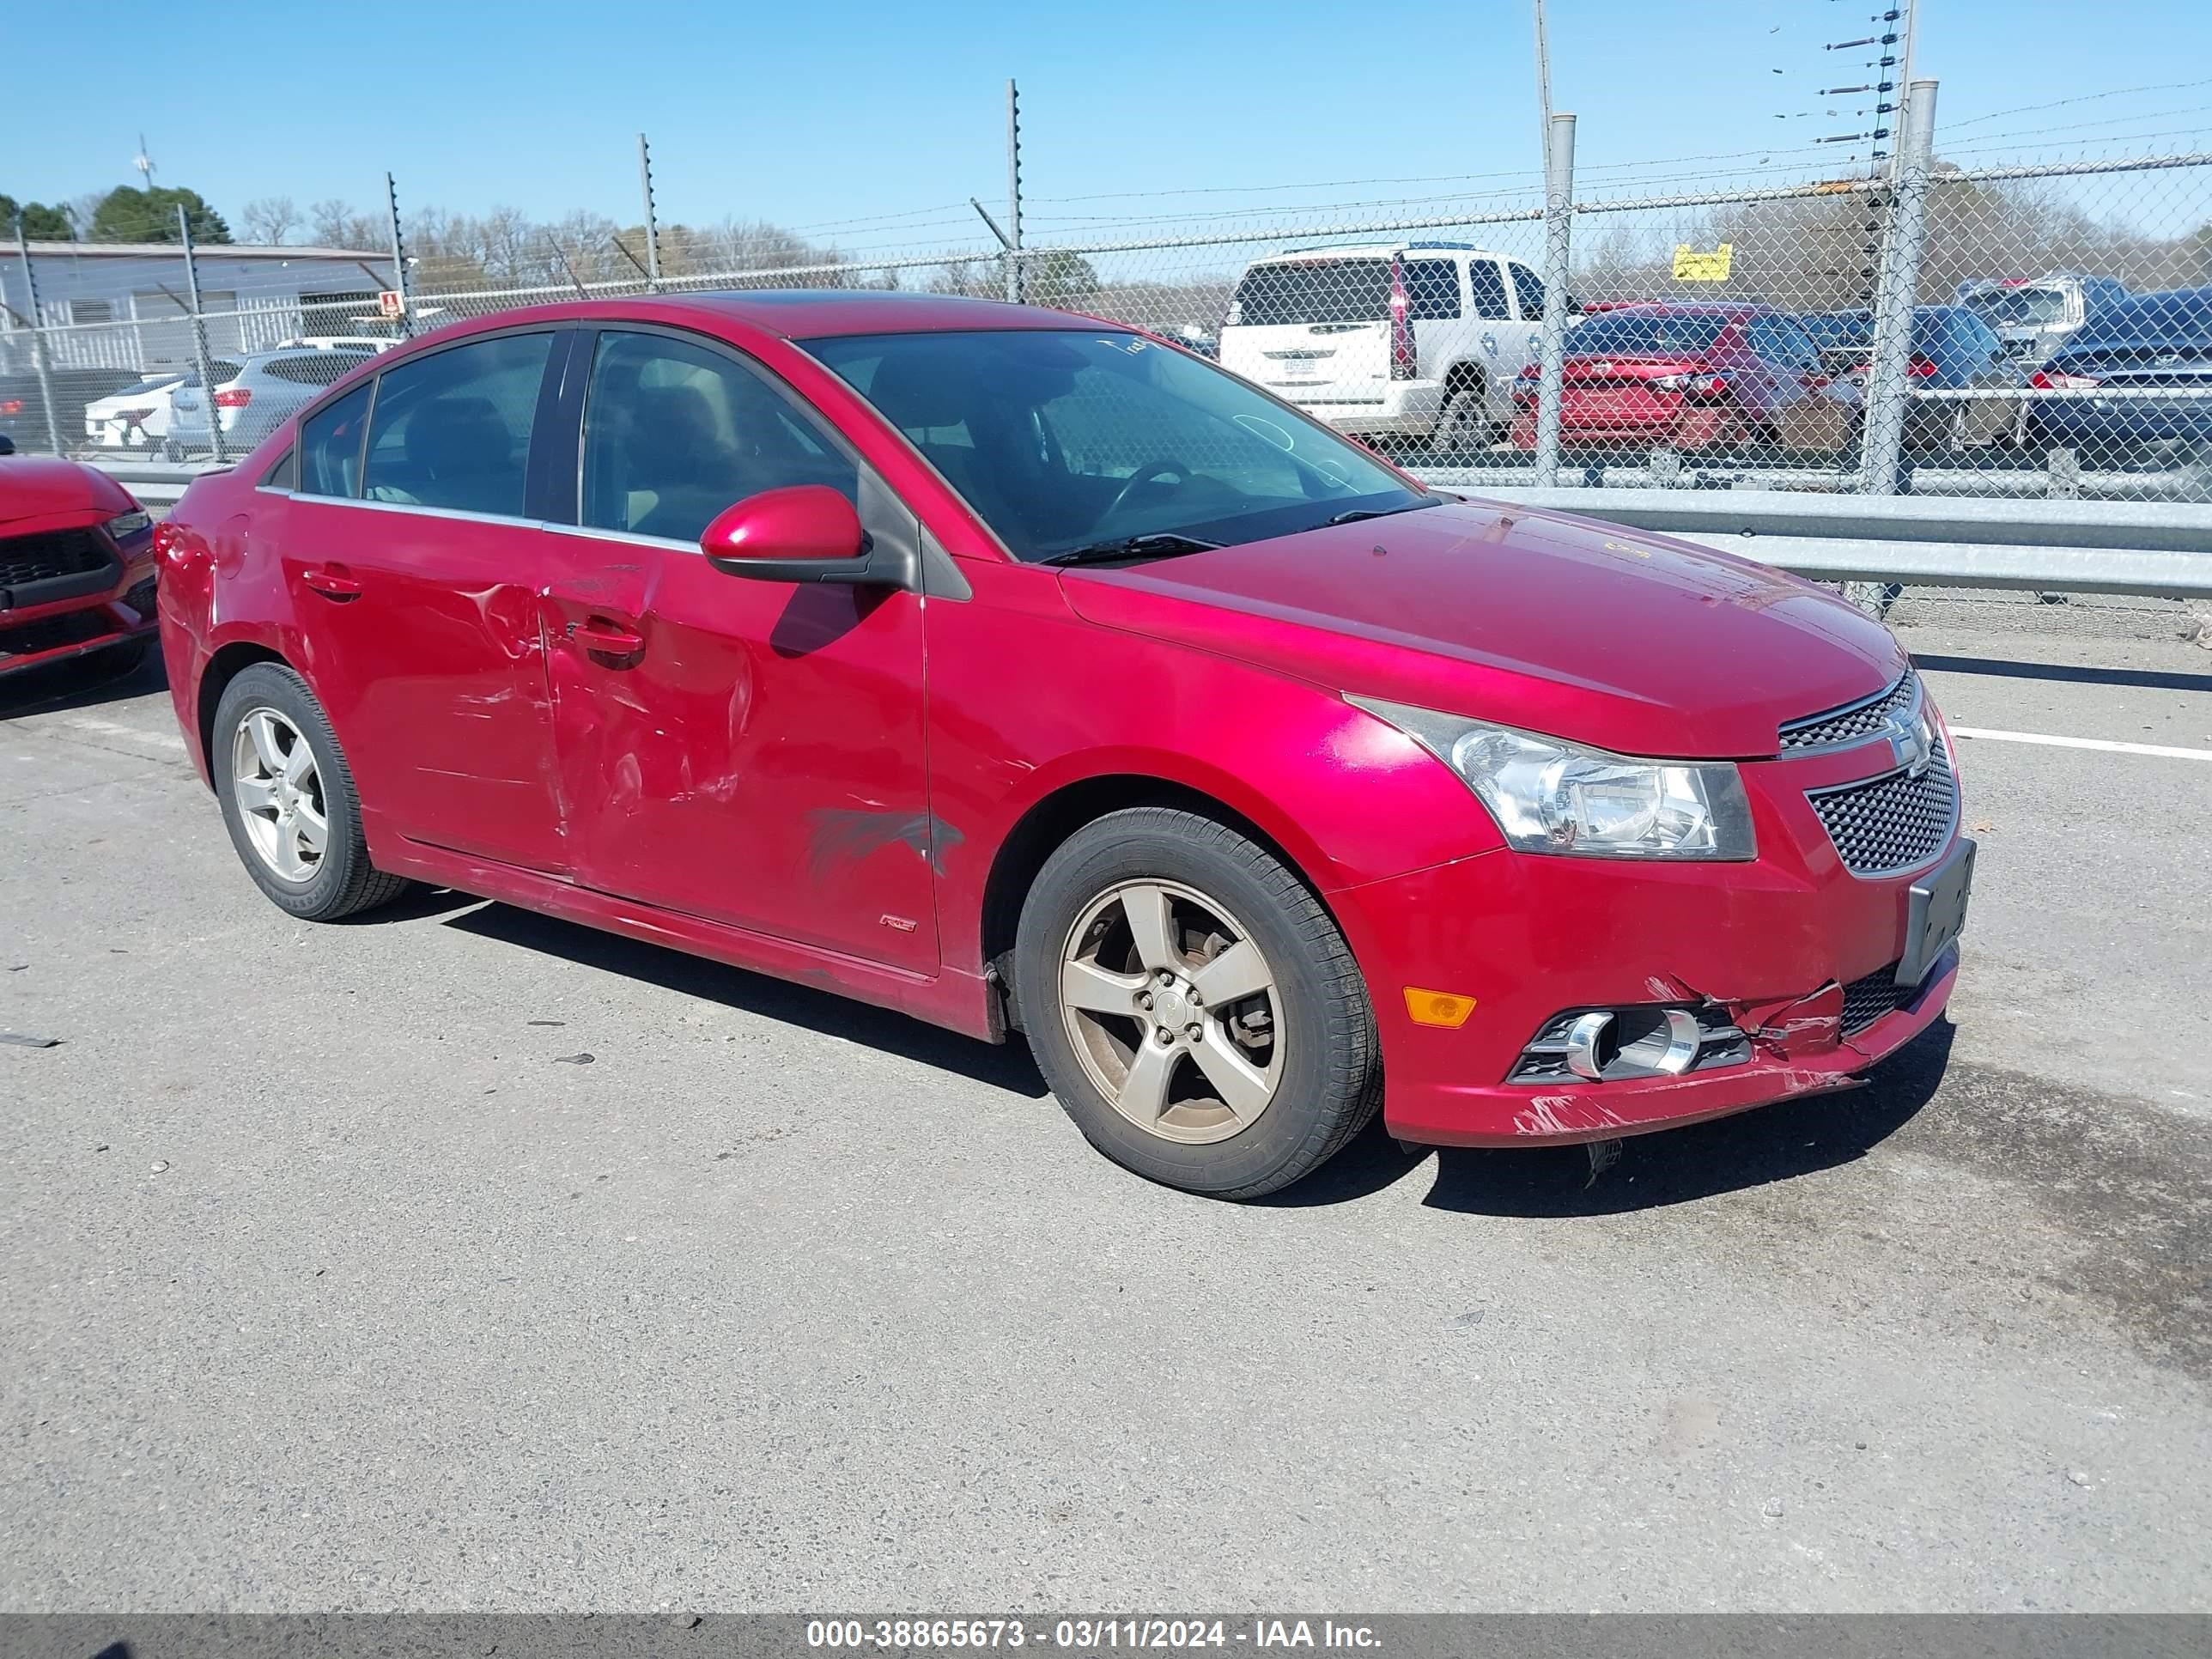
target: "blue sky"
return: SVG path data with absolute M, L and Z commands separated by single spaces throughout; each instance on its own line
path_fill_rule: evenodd
M 1528 0 L 1192 5 L 1036 0 L 1029 4 L 586 5 L 573 0 L 391 0 L 333 10 L 246 0 L 214 12 L 110 0 L 90 30 L 62 6 L 16 7 L 5 31 L 11 65 L 53 64 L 52 75 L 11 75 L 0 191 L 48 201 L 126 181 L 141 120 L 164 183 L 192 185 L 228 213 L 264 194 L 374 204 L 388 167 L 407 201 L 477 211 L 500 203 L 547 218 L 578 206 L 635 218 L 635 133 L 652 135 L 664 220 L 766 217 L 858 246 L 935 246 L 970 238 L 965 197 L 1004 198 L 1003 81 L 1021 80 L 1032 240 L 1063 240 L 1079 222 L 1266 201 L 1301 204 L 1498 188 L 1535 168 L 1538 125 Z M 1673 176 L 1808 175 L 1857 147 L 1791 148 L 1868 125 L 1820 88 L 1858 82 L 1861 52 L 1823 52 L 1821 44 L 1877 32 L 1880 0 L 1553 0 L 1554 101 L 1577 112 L 1585 181 Z M 2147 84 L 2212 81 L 2212 5 L 2161 0 L 2102 10 L 2049 0 L 1929 0 L 1922 17 L 1919 70 L 1941 78 L 1939 150 L 1976 143 L 1975 161 L 2186 148 L 2206 142 L 2212 83 L 2001 113 Z M 1261 194 L 1071 199 L 1114 191 L 1185 191 L 1247 186 Z M 78 72 L 102 40 L 99 107 Z M 1672 170 L 1648 164 L 1680 155 L 1729 157 Z M 1475 174 L 1458 184 L 1342 184 Z M 158 81 L 167 95 L 120 95 Z M 117 76 L 134 61 L 159 75 Z

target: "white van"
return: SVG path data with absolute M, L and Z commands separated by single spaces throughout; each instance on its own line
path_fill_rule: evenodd
M 1472 455 L 1493 441 L 1513 418 L 1512 389 L 1522 367 L 1534 360 L 1545 296 L 1539 274 L 1524 262 L 1458 242 L 1388 242 L 1314 247 L 1268 257 L 1251 264 L 1241 276 L 1224 317 L 1218 345 L 1221 363 L 1350 435 L 1427 443 L 1438 454 Z

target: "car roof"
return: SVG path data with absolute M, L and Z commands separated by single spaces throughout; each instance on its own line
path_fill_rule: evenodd
M 880 290 L 770 289 L 672 294 L 550 302 L 456 320 L 400 347 L 428 340 L 455 340 L 481 332 L 537 323 L 655 321 L 681 325 L 724 320 L 789 341 L 872 334 L 1105 328 L 1136 333 L 1130 325 L 1080 313 L 968 297 Z
M 1461 253 L 1492 259 L 1507 257 L 1466 242 L 1438 240 L 1378 240 L 1310 245 L 1257 258 L 1249 263 L 1255 266 L 1281 263 L 1303 263 L 1320 258 L 1362 257 L 1382 257 L 1410 252 Z

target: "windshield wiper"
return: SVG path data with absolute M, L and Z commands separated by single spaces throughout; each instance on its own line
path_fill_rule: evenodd
M 1036 561 L 1041 564 L 1063 567 L 1100 563 L 1133 559 L 1170 557 L 1217 549 L 1224 544 L 1172 532 L 1140 534 L 1080 547 Z
M 1442 505 L 1443 498 L 1429 496 L 1392 507 L 1364 509 L 1350 509 L 1332 517 L 1324 522 L 1328 526 L 1334 526 Z

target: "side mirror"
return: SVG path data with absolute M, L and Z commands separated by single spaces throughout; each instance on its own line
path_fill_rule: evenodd
M 0 456 L 10 455 L 15 453 L 15 446 L 12 437 L 4 433 L 0 433 Z
M 718 569 L 729 575 L 766 580 L 864 585 L 885 579 L 871 570 L 870 544 L 854 505 L 840 492 L 823 485 L 805 484 L 765 490 L 727 507 L 711 521 L 701 536 L 701 549 Z

